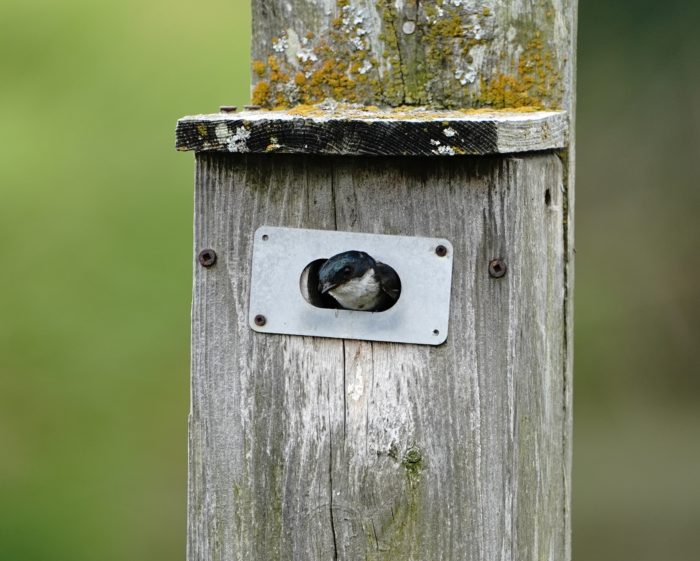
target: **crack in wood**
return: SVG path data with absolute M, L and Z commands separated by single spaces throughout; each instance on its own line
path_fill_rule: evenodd
M 332 434 L 333 430 L 331 418 L 329 420 L 329 481 L 330 497 L 329 501 L 330 521 L 331 531 L 333 542 L 333 549 L 334 553 L 333 557 L 334 561 L 338 561 L 338 538 L 335 526 L 334 503 L 333 469 L 333 438 Z

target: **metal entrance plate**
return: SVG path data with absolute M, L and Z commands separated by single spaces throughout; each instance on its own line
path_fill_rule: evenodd
M 452 245 L 446 239 L 398 236 L 262 226 L 255 233 L 252 265 L 249 322 L 251 328 L 262 333 L 270 333 L 419 344 L 438 345 L 446 341 L 448 329 L 453 253 Z M 386 311 L 373 312 L 323 308 L 311 304 L 302 293 L 301 283 L 302 275 L 309 264 L 349 250 L 363 251 L 394 269 L 401 279 L 401 294 L 396 303 Z

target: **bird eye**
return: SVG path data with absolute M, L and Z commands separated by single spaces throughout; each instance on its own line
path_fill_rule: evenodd
M 352 273 L 352 269 L 350 266 L 346 266 L 342 269 L 342 273 L 347 276 L 351 274 Z

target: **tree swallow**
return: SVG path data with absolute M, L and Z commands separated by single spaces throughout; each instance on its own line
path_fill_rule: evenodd
M 330 294 L 343 308 L 351 310 L 374 311 L 384 311 L 391 307 L 398 299 L 401 289 L 400 280 L 394 269 L 387 265 L 377 261 L 365 252 L 357 251 L 346 251 L 330 258 L 320 267 L 318 289 L 321 294 Z

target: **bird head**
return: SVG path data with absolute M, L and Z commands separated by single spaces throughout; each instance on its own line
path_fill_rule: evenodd
M 318 289 L 321 294 L 323 294 L 354 279 L 361 278 L 369 270 L 375 268 L 376 262 L 371 256 L 364 252 L 351 250 L 335 255 L 327 260 L 322 266 L 319 271 L 319 282 Z

